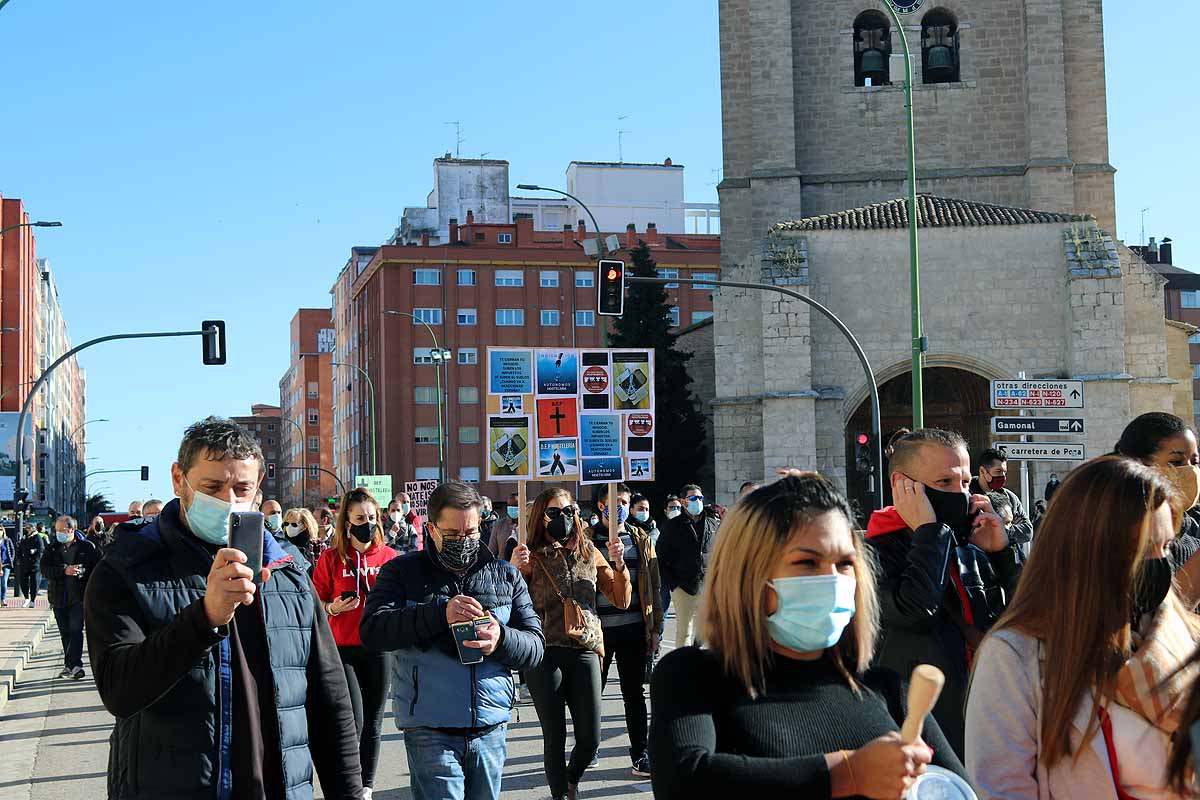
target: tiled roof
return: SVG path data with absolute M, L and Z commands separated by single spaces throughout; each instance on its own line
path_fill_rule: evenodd
M 960 227 L 1038 224 L 1056 224 L 1091 221 L 1095 218 L 1090 215 L 1068 214 L 1011 207 L 974 201 L 939 197 L 927 194 L 918 194 L 917 201 L 919 211 L 917 227 Z M 805 231 L 842 229 L 855 230 L 874 230 L 908 228 L 907 198 L 898 198 L 884 202 L 830 214 L 816 216 L 775 224 L 773 231 Z

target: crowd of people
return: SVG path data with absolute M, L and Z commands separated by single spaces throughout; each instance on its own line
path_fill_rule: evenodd
M 332 509 L 285 508 L 258 492 L 265 464 L 252 436 L 230 421 L 212 417 L 187 429 L 172 471 L 176 500 L 151 506 L 113 530 L 58 517 L 51 537 L 32 532 L 0 546 L 0 563 L 34 585 L 44 575 L 64 646 L 63 678 L 81 678 L 84 631 L 100 698 L 115 717 L 108 791 L 113 798 L 226 796 L 259 800 L 308 796 L 315 771 L 326 798 L 368 798 L 374 793 L 386 716 L 402 732 L 413 798 L 499 798 L 513 710 L 528 695 L 541 729 L 543 781 L 551 798 L 577 798 L 601 739 L 601 697 L 615 661 L 628 741 L 630 779 L 651 780 L 655 797 L 695 799 L 748 790 L 761 797 L 901 798 L 935 777 L 984 798 L 1186 798 L 1195 789 L 1191 733 L 1200 734 L 1200 504 L 1200 461 L 1195 432 L 1173 415 L 1152 412 L 1130 421 L 1113 451 L 1051 481 L 1030 515 L 1007 485 L 1008 459 L 995 449 L 972 454 L 960 434 L 932 428 L 901 433 L 888 445 L 891 504 L 861 521 L 837 485 L 816 473 L 788 470 L 770 484 L 745 483 L 728 511 L 710 502 L 699 485 L 684 486 L 659 508 L 623 484 L 601 485 L 582 501 L 562 487 L 545 488 L 522 510 L 515 495 L 495 503 L 464 482 L 443 482 L 418 515 L 406 494 L 383 500 L 355 488 Z M 909 729 L 907 679 L 923 663 L 940 669 L 945 683 L 931 714 Z M 264 515 L 262 564 L 229 545 L 230 516 L 255 509 Z M 675 645 L 660 659 L 666 619 L 674 613 Z

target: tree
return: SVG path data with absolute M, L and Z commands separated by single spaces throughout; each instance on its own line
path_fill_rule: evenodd
M 628 289 L 622 316 L 615 320 L 610 346 L 616 348 L 654 348 L 656 414 L 655 447 L 655 482 L 634 487 L 651 498 L 652 508 L 662 508 L 667 494 L 677 493 L 684 484 L 695 481 L 704 467 L 708 452 L 704 422 L 697 399 L 689 388 L 693 381 L 686 367 L 693 355 L 675 349 L 677 336 L 672 332 L 667 292 L 662 284 L 635 284 Z M 632 276 L 657 277 L 656 263 L 643 240 L 632 252 Z
M 114 508 L 109 500 L 101 493 L 96 493 L 87 497 L 85 506 L 86 512 L 86 516 L 89 520 L 97 515 L 104 513 L 112 513 Z

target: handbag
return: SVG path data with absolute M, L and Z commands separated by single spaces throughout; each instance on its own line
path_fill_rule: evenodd
M 603 641 L 598 616 L 593 612 L 585 608 L 572 597 L 567 597 L 560 591 L 556 582 L 539 556 L 533 555 L 534 559 L 542 570 L 554 591 L 562 603 L 562 609 L 565 635 L 586 649 L 599 653 L 603 653 Z

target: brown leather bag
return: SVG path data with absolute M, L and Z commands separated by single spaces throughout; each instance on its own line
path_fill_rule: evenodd
M 567 636 L 585 648 L 600 653 L 603 648 L 602 636 L 599 632 L 598 616 L 586 609 L 573 598 L 567 597 L 559 590 L 557 583 L 551 575 L 539 556 L 533 555 L 535 560 L 563 605 L 563 616 L 565 632 Z

